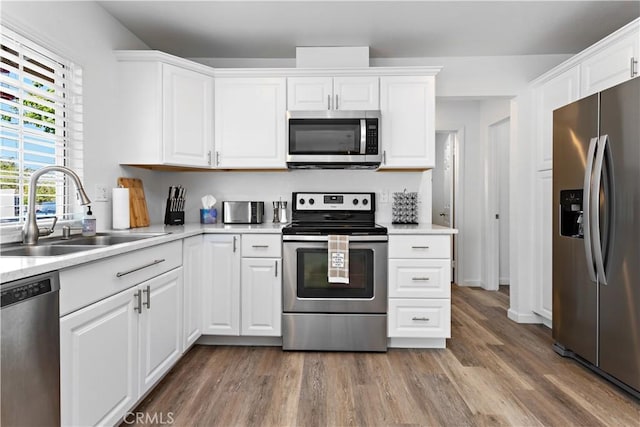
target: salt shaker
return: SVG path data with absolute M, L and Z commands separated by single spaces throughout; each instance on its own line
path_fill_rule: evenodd
M 279 222 L 284 223 L 288 222 L 287 213 L 287 206 L 288 202 L 286 201 L 280 201 Z

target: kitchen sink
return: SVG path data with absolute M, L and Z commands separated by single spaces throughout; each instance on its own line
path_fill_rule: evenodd
M 164 235 L 168 233 L 138 233 L 134 234 L 104 233 L 98 233 L 94 236 L 85 236 L 79 235 L 70 237 L 68 240 L 58 239 L 49 243 L 53 245 L 68 246 L 66 245 L 108 246 L 131 242 Z M 42 243 L 45 244 L 44 240 Z
M 98 233 L 94 236 L 73 235 L 67 239 L 58 238 L 40 239 L 38 245 L 32 246 L 24 245 L 20 243 L 7 244 L 0 246 L 0 255 L 8 257 L 22 257 L 29 256 L 36 257 L 57 256 L 71 254 L 119 244 L 127 243 L 165 235 L 169 233 Z
M 57 256 L 70 254 L 89 250 L 96 249 L 100 247 L 95 245 L 90 246 L 84 245 L 44 245 L 28 246 L 26 245 L 19 244 L 15 245 L 9 245 L 3 246 L 0 250 L 0 255 L 7 257 L 20 257 L 29 256 L 36 257 Z

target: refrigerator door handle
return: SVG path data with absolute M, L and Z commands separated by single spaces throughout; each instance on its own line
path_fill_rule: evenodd
M 593 250 L 597 272 L 598 282 L 605 285 L 607 284 L 603 259 L 602 244 L 599 213 L 600 213 L 600 187 L 603 169 L 604 156 L 609 140 L 608 135 L 604 135 L 599 138 L 597 152 L 595 160 L 594 177 L 592 188 L 593 193 L 591 197 L 591 209 L 593 212 L 593 220 L 591 224 L 593 243 Z
M 597 137 L 591 138 L 586 159 L 586 164 L 583 189 L 583 218 L 584 240 L 585 253 L 589 277 L 592 282 L 596 282 L 596 274 L 594 266 L 594 258 L 592 250 L 591 229 L 592 219 L 590 215 L 591 203 L 591 183 L 596 146 L 598 141 Z

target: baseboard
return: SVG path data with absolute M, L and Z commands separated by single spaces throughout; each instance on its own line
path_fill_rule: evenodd
M 459 286 L 468 287 L 483 287 L 483 285 L 481 281 L 479 280 L 466 280 L 459 283 L 458 284 Z
M 509 286 L 510 284 L 510 279 L 508 278 L 500 278 L 499 281 L 499 285 L 505 285 Z
M 241 346 L 275 346 L 282 347 L 282 337 L 272 337 L 250 336 L 229 336 L 207 335 L 203 335 L 197 340 L 196 344 L 207 345 L 218 345 Z
M 388 348 L 437 348 L 442 349 L 446 348 L 446 338 L 388 338 Z
M 528 313 L 519 313 L 514 310 L 510 308 L 507 313 L 509 319 L 515 322 L 525 324 L 539 324 L 543 323 L 543 318 L 540 316 L 532 312 Z

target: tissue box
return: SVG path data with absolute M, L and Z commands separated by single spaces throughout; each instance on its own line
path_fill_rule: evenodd
M 203 224 L 213 224 L 217 223 L 217 209 L 213 208 L 214 209 L 200 209 L 200 223 Z

